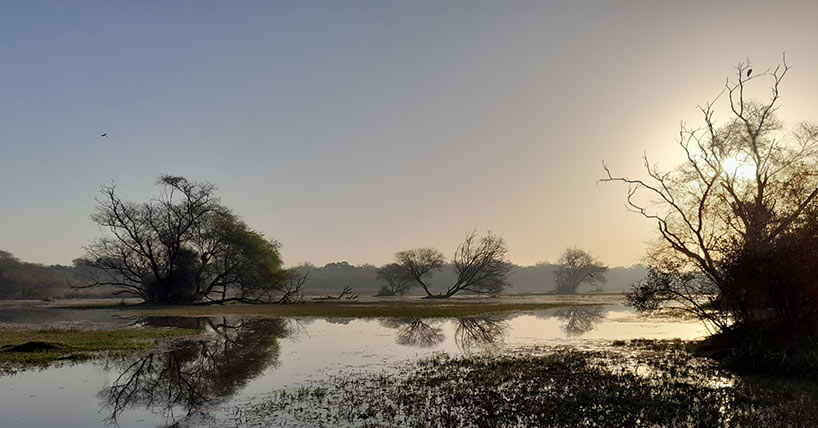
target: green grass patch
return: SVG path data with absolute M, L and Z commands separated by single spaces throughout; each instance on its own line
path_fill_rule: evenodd
M 197 334 L 195 330 L 172 328 L 130 328 L 111 330 L 74 330 L 47 328 L 37 329 L 3 328 L 0 332 L 0 372 L 9 372 L 25 366 L 46 366 L 56 361 L 79 361 L 89 359 L 104 353 L 128 352 L 153 347 L 159 341 L 190 335 Z
M 440 301 L 407 302 L 314 302 L 286 305 L 240 305 L 155 307 L 151 308 L 137 309 L 139 315 L 150 316 L 231 316 L 290 317 L 351 317 L 362 318 L 385 317 L 437 318 L 454 317 L 461 317 L 477 315 L 545 310 L 569 305 L 561 303 L 507 303 L 485 302 Z

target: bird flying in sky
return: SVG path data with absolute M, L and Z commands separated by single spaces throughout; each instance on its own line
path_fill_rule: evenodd
M 106 138 L 108 137 L 107 131 L 106 133 L 101 134 L 101 137 Z

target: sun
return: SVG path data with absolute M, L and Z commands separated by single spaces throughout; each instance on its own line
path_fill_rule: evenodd
M 755 178 L 756 172 L 756 166 L 747 156 L 737 155 L 728 158 L 722 161 L 722 167 L 729 176 L 742 179 L 750 179 Z

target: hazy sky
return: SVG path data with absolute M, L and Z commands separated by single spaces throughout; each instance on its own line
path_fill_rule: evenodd
M 385 263 L 400 249 L 433 245 L 449 256 L 466 231 L 476 227 L 504 234 L 513 261 L 521 265 L 556 259 L 565 247 L 574 244 L 591 250 L 612 266 L 637 263 L 656 227 L 624 210 L 625 188 L 597 183 L 603 159 L 617 172 L 637 174 L 642 152 L 668 166 L 677 161 L 674 143 L 680 120 L 699 124 L 696 106 L 716 96 L 735 63 L 749 57 L 757 69 L 776 64 L 784 50 L 793 68 L 782 89 L 782 117 L 791 120 L 818 120 L 818 2 L 645 2 L 402 1 L 252 2 L 156 1 L 44 2 L 22 1 L 0 3 L 0 247 L 25 260 L 66 264 L 83 253 L 82 246 L 100 233 L 89 219 L 100 184 L 115 181 L 125 199 L 143 200 L 153 193 L 155 177 L 164 172 L 216 183 L 222 200 L 253 227 L 282 242 L 285 263 L 339 261 Z

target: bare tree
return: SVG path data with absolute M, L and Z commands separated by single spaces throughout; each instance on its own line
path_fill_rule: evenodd
M 557 262 L 557 267 L 554 271 L 556 286 L 553 292 L 556 294 L 573 294 L 577 292 L 578 288 L 581 284 L 601 284 L 608 281 L 604 275 L 608 268 L 589 252 L 575 247 L 565 250 Z
M 636 301 L 642 300 L 646 308 L 656 307 L 652 303 L 679 300 L 686 303 L 687 308 L 723 329 L 735 322 L 752 321 L 769 317 L 767 309 L 783 289 L 763 280 L 735 281 L 726 267 L 734 255 L 762 252 L 775 246 L 778 240 L 814 222 L 818 192 L 818 126 L 801 122 L 790 130 L 776 117 L 781 83 L 790 68 L 785 61 L 779 66 L 750 76 L 750 63 L 738 63 L 734 79 L 728 79 L 722 92 L 715 100 L 700 107 L 704 125 L 693 130 L 683 124 L 677 141 L 686 160 L 673 170 L 662 171 L 644 156 L 645 180 L 613 175 L 605 164 L 606 176 L 600 181 L 625 183 L 628 187 L 627 204 L 632 211 L 656 223 L 661 238 L 650 255 L 654 275 L 634 289 Z M 765 80 L 770 82 L 770 98 L 760 102 L 748 100 L 748 87 Z M 729 116 L 725 123 L 717 125 L 715 119 L 715 105 L 721 97 L 725 97 Z
M 504 290 L 509 285 L 507 278 L 512 266 L 508 258 L 508 250 L 504 240 L 501 236 L 488 232 L 485 237 L 478 238 L 475 230 L 468 234 L 455 253 L 453 262 L 457 275 L 457 281 L 449 288 L 443 297 L 449 297 L 461 291 L 468 291 L 481 294 L 496 294 Z
M 303 266 L 289 269 L 287 275 L 284 285 L 280 291 L 280 295 L 275 303 L 285 304 L 294 303 L 304 303 L 304 298 L 303 289 L 309 275 L 309 271 L 304 269 Z
M 507 277 L 512 267 L 507 255 L 508 250 L 504 240 L 501 236 L 489 232 L 483 237 L 477 237 L 476 230 L 467 234 L 465 239 L 457 248 L 452 263 L 457 275 L 455 282 L 446 289 L 445 293 L 435 294 L 431 292 L 427 283 L 428 277 L 432 271 L 442 268 L 445 262 L 445 258 L 439 251 L 429 248 L 425 248 L 403 251 L 396 254 L 396 260 L 406 273 L 420 285 L 426 293 L 428 298 L 448 298 L 461 291 L 467 291 L 480 294 L 495 294 L 500 292 L 508 286 Z
M 445 262 L 445 257 L 438 250 L 431 248 L 419 248 L 399 252 L 395 254 L 395 258 L 398 264 L 403 267 L 407 275 L 413 279 L 426 292 L 427 296 L 432 296 L 427 283 L 428 279 L 435 270 L 439 270 Z
M 386 282 L 386 285 L 381 287 L 378 293 L 379 296 L 393 296 L 397 294 L 402 296 L 413 287 L 417 285 L 410 274 L 399 264 L 395 263 L 391 263 L 385 265 L 378 269 L 377 274 L 377 278 L 382 281 Z

